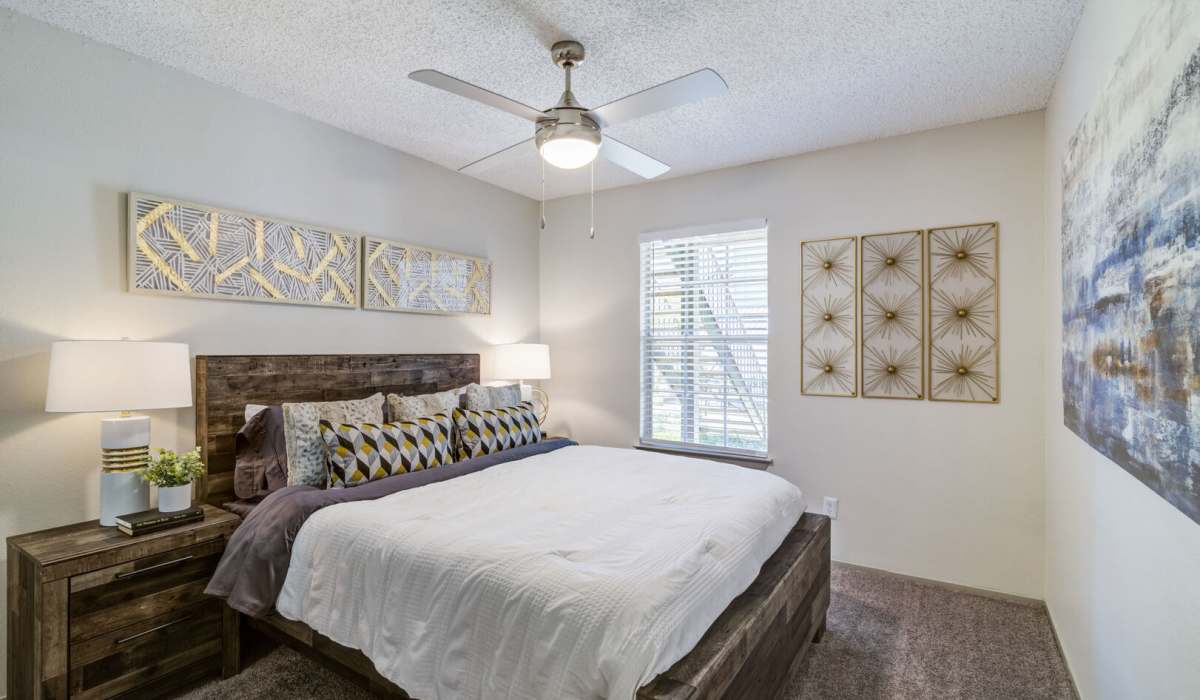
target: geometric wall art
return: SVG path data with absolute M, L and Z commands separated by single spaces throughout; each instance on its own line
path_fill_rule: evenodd
M 853 397 L 857 395 L 857 344 L 858 322 L 857 293 L 858 270 L 855 237 L 801 242 L 801 354 L 801 392 L 808 395 Z
M 358 306 L 360 248 L 357 236 L 325 229 L 131 191 L 128 204 L 129 254 L 128 270 L 130 291 L 194 297 L 331 306 L 353 308 Z
M 1143 18 L 1105 88 L 1069 142 L 1063 163 L 1062 244 L 1062 380 L 1064 425 L 1196 522 L 1200 523 L 1200 48 L 1200 2 L 1179 0 L 1159 4 Z
M 994 403 L 999 401 L 999 342 L 998 223 L 981 224 L 932 229 L 928 232 L 928 307 L 930 400 Z
M 488 260 L 386 240 L 366 237 L 365 242 L 364 291 L 364 309 L 425 313 L 466 313 L 491 314 L 491 264 Z
M 924 286 L 924 239 L 922 230 L 884 234 L 865 235 L 860 238 L 861 313 L 862 393 L 863 398 L 922 399 L 924 394 L 924 321 L 922 293 Z

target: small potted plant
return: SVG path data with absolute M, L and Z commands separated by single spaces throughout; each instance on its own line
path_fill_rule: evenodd
M 192 488 L 193 480 L 203 475 L 204 469 L 200 454 L 200 447 L 178 456 L 174 451 L 159 448 L 157 456 L 151 457 L 149 465 L 141 470 L 142 478 L 158 487 L 158 510 L 162 512 L 172 512 L 185 510 L 191 506 Z

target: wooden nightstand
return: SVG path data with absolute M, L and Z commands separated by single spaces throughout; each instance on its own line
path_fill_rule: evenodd
M 239 519 L 231 513 L 206 505 L 203 521 L 132 538 L 93 521 L 8 538 L 8 700 L 44 700 L 66 698 L 109 698 L 123 693 L 149 698 L 216 672 L 236 673 L 238 661 L 238 615 L 220 600 L 204 595 L 204 589 Z

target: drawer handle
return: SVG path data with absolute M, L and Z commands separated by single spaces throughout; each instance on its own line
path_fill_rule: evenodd
M 132 641 L 155 632 L 175 625 L 190 619 L 189 617 L 185 617 L 159 625 L 128 637 L 120 639 L 115 642 L 116 645 L 121 645 Z
M 159 569 L 184 562 L 193 558 L 193 555 L 187 555 L 176 559 L 145 567 L 134 571 L 117 573 L 114 578 L 119 580 L 136 576 L 150 572 Z

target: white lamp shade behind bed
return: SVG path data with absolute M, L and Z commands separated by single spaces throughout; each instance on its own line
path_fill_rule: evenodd
M 46 403 L 47 412 L 123 412 L 120 417 L 101 419 L 101 525 L 114 526 L 116 516 L 148 508 L 148 487 L 136 470 L 145 466 L 149 456 L 150 430 L 149 416 L 130 416 L 129 411 L 184 407 L 192 404 L 190 367 L 188 345 L 180 343 L 120 341 L 60 341 L 52 344 Z
M 527 400 L 536 392 L 542 405 L 539 418 L 543 424 L 548 413 L 549 401 L 545 392 L 526 385 L 524 380 L 542 380 L 551 378 L 551 372 L 549 346 L 545 344 L 517 343 L 494 346 L 493 365 L 493 372 L 496 378 L 518 380 L 521 384 L 522 399 Z
M 551 378 L 549 346 L 545 344 L 518 343 L 494 346 L 494 373 L 498 379 L 538 380 Z

